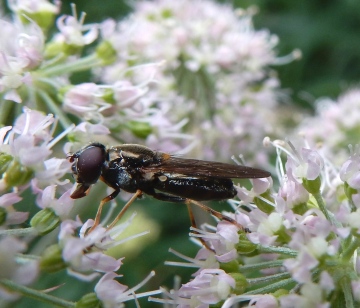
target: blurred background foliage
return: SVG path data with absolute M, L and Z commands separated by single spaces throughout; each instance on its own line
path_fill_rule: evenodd
M 302 58 L 287 65 L 276 67 L 282 86 L 288 93 L 291 98 L 292 103 L 304 108 L 310 113 L 314 111 L 314 102 L 317 98 L 325 96 L 335 98 L 346 89 L 358 84 L 360 75 L 360 1 L 350 0 L 305 0 L 299 1 L 277 0 L 268 1 L 262 0 L 246 1 L 245 0 L 221 1 L 242 8 L 252 5 L 259 7 L 259 12 L 254 18 L 255 29 L 266 28 L 279 37 L 278 52 L 279 56 L 284 56 L 296 49 L 302 50 Z M 157 274 L 146 286 L 146 290 L 157 289 L 160 284 L 172 288 L 175 274 L 181 274 L 183 281 L 188 281 L 194 269 L 181 269 L 163 265 L 165 260 L 179 260 L 167 251 L 170 247 L 186 255 L 194 257 L 197 250 L 196 245 L 190 245 L 188 236 L 190 223 L 185 205 L 155 201 L 149 197 L 134 204 L 130 211 L 137 211 L 139 216 L 135 218 L 134 224 L 147 226 L 146 222 L 151 222 L 149 229 L 153 234 L 135 242 L 137 249 L 121 246 L 114 253 L 125 257 L 124 263 L 119 272 L 125 277 L 119 281 L 131 287 L 141 281 L 153 269 Z M 71 15 L 70 3 L 76 3 L 78 14 L 83 11 L 87 13 L 86 22 L 99 22 L 109 17 L 121 19 L 131 12 L 131 1 L 107 0 L 67 1 L 63 0 L 62 11 Z M 92 291 L 94 285 L 76 281 L 72 283 L 68 281 L 52 294 L 76 301 L 81 294 Z M 65 283 L 66 274 L 61 272 L 42 277 L 34 288 L 44 289 Z M 90 211 L 78 204 L 75 209 L 83 221 L 88 217 L 94 217 L 96 207 Z M 93 190 L 91 201 L 97 204 L 95 199 L 104 196 L 106 188 L 100 184 L 95 193 Z M 19 307 L 28 307 L 32 304 L 37 307 L 47 307 L 39 303 L 25 299 L 18 303 Z M 231 209 L 226 203 L 214 204 L 215 209 Z M 156 304 L 147 304 L 147 300 L 140 300 L 141 307 L 152 307 Z

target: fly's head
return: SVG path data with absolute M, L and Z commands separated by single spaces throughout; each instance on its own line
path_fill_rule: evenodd
M 101 176 L 103 167 L 107 163 L 108 159 L 108 154 L 105 146 L 99 143 L 93 143 L 86 146 L 80 150 L 73 154 L 68 154 L 67 157 L 68 160 L 73 163 L 71 168 L 75 179 L 78 184 L 75 190 L 71 195 L 71 198 L 76 199 L 86 196 L 92 184 L 95 184 Z

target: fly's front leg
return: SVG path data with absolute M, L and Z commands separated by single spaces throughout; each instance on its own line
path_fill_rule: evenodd
M 107 230 L 108 230 L 115 226 L 118 221 L 119 221 L 126 211 L 135 200 L 142 195 L 142 191 L 141 190 L 137 190 L 135 193 L 124 206 L 120 212 L 115 218 L 112 222 L 107 228 Z
M 103 199 L 102 199 L 98 208 L 97 214 L 96 214 L 93 226 L 91 227 L 87 233 L 89 233 L 91 232 L 99 225 L 101 216 L 102 209 L 105 203 L 106 203 L 114 199 L 119 194 L 120 190 L 118 190 L 120 189 L 116 190 L 112 193 Z

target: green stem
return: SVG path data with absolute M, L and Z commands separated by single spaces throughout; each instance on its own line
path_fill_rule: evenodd
M 283 272 L 285 273 L 280 273 L 272 275 L 257 278 L 253 278 L 247 279 L 247 283 L 248 282 L 250 286 L 254 286 L 254 285 L 267 283 L 285 279 L 289 278 L 292 276 L 287 272 Z
M 2 96 L 2 101 L 0 105 L 0 125 L 2 126 L 8 124 L 9 124 L 9 117 L 11 113 L 13 106 L 15 103 L 13 101 L 5 100 Z
M 102 65 L 102 61 L 98 58 L 96 54 L 94 54 L 87 56 L 88 57 L 81 58 L 73 62 L 69 62 L 58 64 L 58 65 L 43 69 L 38 71 L 38 74 L 42 76 L 42 77 L 47 76 L 45 77 L 57 76 L 70 73 L 88 70 Z
M 269 246 L 263 246 L 259 245 L 258 247 L 258 251 L 261 253 L 276 253 L 290 256 L 295 257 L 298 255 L 298 252 L 294 250 L 287 248 L 283 247 Z
M 16 292 L 28 297 L 44 302 L 48 304 L 52 307 L 54 306 L 65 307 L 75 307 L 76 304 L 72 302 L 64 300 L 37 290 L 32 289 L 21 285 L 19 285 L 7 279 L 1 279 L 0 281 L 0 285 L 8 290 Z
M 59 107 L 47 93 L 41 90 L 39 90 L 38 93 L 44 101 L 54 115 L 58 118 L 60 123 L 63 127 L 64 129 L 68 128 L 72 124 L 68 119 L 64 113 L 62 109 L 59 108 Z
M 341 279 L 340 284 L 345 298 L 346 308 L 354 308 L 354 301 L 352 293 L 351 284 L 348 278 L 348 277 Z
M 283 266 L 283 260 L 277 260 L 273 261 L 263 262 L 260 263 L 244 265 L 239 267 L 240 272 L 248 271 L 252 271 L 264 269 L 280 267 Z
M 264 287 L 249 291 L 243 294 L 244 295 L 263 294 L 271 293 L 283 288 L 288 289 L 289 289 L 290 284 L 291 284 L 295 285 L 296 283 L 294 279 L 292 278 L 288 278 Z
M 360 244 L 360 239 L 358 238 L 354 238 L 347 248 L 344 251 L 342 255 L 342 259 L 345 261 L 349 261 L 350 259 L 353 255 L 355 250 L 359 248 Z
M 323 213 L 328 221 L 333 225 L 336 225 L 336 222 L 335 222 L 333 217 L 331 216 L 326 208 L 325 202 L 324 201 L 320 192 L 313 194 L 314 197 L 320 209 Z
M 13 235 L 17 236 L 32 235 L 37 234 L 37 232 L 35 228 L 31 227 L 27 228 L 13 229 L 8 229 L 0 230 L 0 236 L 5 235 Z

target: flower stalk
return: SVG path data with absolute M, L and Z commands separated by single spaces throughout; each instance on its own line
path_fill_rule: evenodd
M 17 284 L 10 280 L 6 279 L 0 279 L 0 286 L 12 292 L 15 292 L 23 295 L 37 300 L 45 303 L 52 306 L 67 307 L 76 307 L 76 303 L 71 302 L 45 293 L 41 291 L 35 290 L 28 287 Z

